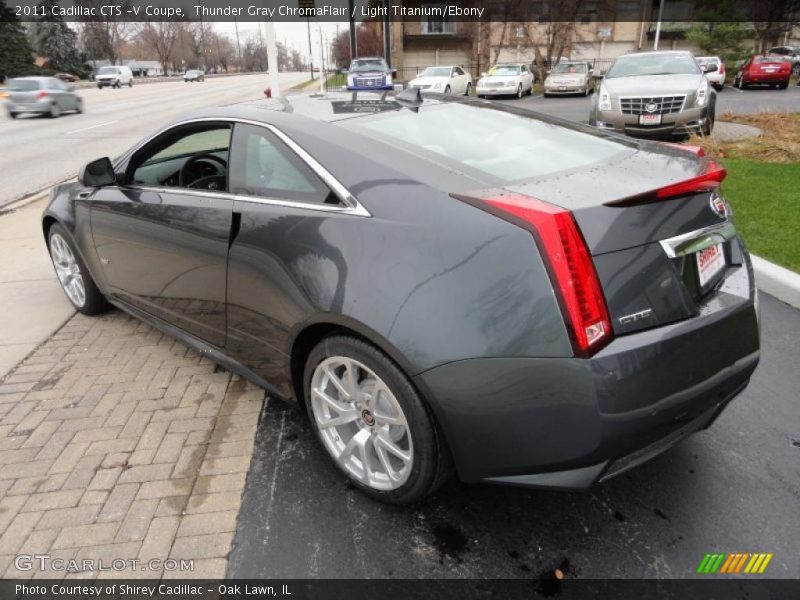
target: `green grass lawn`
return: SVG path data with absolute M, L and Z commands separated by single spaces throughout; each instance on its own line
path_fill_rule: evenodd
M 729 173 L 721 188 L 733 208 L 736 226 L 751 252 L 800 273 L 800 164 L 795 163 L 783 164 L 767 163 L 746 159 L 725 159 L 724 164 Z

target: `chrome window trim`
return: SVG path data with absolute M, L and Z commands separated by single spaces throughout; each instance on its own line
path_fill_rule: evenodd
M 343 206 L 320 204 L 258 196 L 251 196 L 231 193 L 155 186 L 129 185 L 120 187 L 164 193 L 168 192 L 193 196 L 214 197 L 267 205 L 300 208 L 325 212 L 332 212 L 364 217 L 372 217 L 371 213 L 328 170 L 291 138 L 273 125 L 253 120 L 236 117 L 199 117 L 173 123 L 150 136 L 126 155 L 126 160 L 156 138 L 172 129 L 194 123 L 213 122 L 243 123 L 267 129 L 284 143 L 330 188 L 343 204 Z
M 731 240 L 736 234 L 735 228 L 732 222 L 728 221 L 727 222 L 702 228 L 697 230 L 662 240 L 659 242 L 669 258 L 675 258 L 695 253 L 716 244 Z

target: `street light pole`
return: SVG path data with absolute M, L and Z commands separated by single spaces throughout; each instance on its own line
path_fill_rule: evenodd
M 311 17 L 307 17 L 308 46 L 309 52 L 310 74 L 312 82 L 314 80 L 313 57 L 312 45 L 311 41 L 310 18 Z
M 654 41 L 654 45 L 653 49 L 658 51 L 658 48 L 660 37 L 662 21 L 663 16 L 664 0 L 660 0 L 658 15 L 658 20 L 657 20 L 655 36 Z

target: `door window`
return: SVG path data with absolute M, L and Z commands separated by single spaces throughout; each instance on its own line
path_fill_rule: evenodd
M 234 131 L 233 154 L 231 169 L 231 192 L 240 195 L 292 200 L 311 203 L 329 203 L 338 204 L 338 199 L 325 184 L 303 161 L 272 133 L 263 127 L 245 124 L 237 124 Z
M 128 181 L 133 184 L 160 187 L 172 187 L 218 191 L 227 191 L 229 149 L 231 130 L 230 125 L 216 123 L 179 127 L 164 134 L 135 154 L 128 170 Z

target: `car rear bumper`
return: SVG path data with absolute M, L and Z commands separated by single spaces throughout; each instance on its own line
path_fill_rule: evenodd
M 756 84 L 779 84 L 788 83 L 790 80 L 791 72 L 783 74 L 774 73 L 770 74 L 758 74 L 754 75 L 750 74 L 743 78 L 742 82 L 747 85 Z
M 581 489 L 619 473 L 662 452 L 690 434 L 709 426 L 726 405 L 745 388 L 759 360 L 759 328 L 752 276 L 745 265 L 731 268 L 719 293 L 706 303 L 698 317 L 655 329 L 619 337 L 591 359 L 559 358 L 512 358 L 467 360 L 438 367 L 415 377 L 418 387 L 432 399 L 432 404 L 445 433 L 461 479 L 470 482 L 491 482 L 534 487 Z
M 49 112 L 52 104 L 52 100 L 46 100 L 44 101 L 39 101 L 31 103 L 20 103 L 6 102 L 6 109 L 8 113 L 14 113 L 18 114 L 23 113 L 36 113 L 43 114 Z
M 679 113 L 662 115 L 662 124 L 655 126 L 645 126 L 639 125 L 639 115 L 631 115 L 623 114 L 618 111 L 598 111 L 596 119 L 599 128 L 637 137 L 662 137 L 683 136 L 700 132 L 705 125 L 708 118 L 709 107 L 702 107 L 685 109 Z
M 589 84 L 578 86 L 577 85 L 545 87 L 544 92 L 549 95 L 570 94 L 582 93 L 588 88 Z
M 492 96 L 515 95 L 517 91 L 517 86 L 513 87 L 491 88 L 481 87 L 476 88 L 476 93 L 479 95 Z

